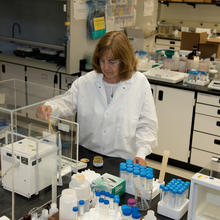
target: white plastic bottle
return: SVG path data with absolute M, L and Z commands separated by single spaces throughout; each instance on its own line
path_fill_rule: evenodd
M 174 71 L 178 71 L 179 67 L 179 58 L 180 60 L 179 54 L 176 50 L 172 58 L 173 62 L 173 65 L 172 70 Z
M 41 218 L 39 219 L 44 220 L 48 220 L 49 215 L 48 214 L 48 210 L 47 209 L 43 209 L 42 211 Z
M 57 204 L 55 203 L 51 203 L 49 211 L 49 216 L 51 216 L 58 212 Z
M 85 212 L 89 211 L 89 208 L 91 192 L 90 183 L 85 179 L 84 175 L 80 174 L 76 174 L 72 176 L 71 181 L 69 185 L 69 188 L 74 189 L 76 191 L 77 197 L 85 201 Z
M 75 190 L 71 189 L 64 189 L 62 192 L 59 202 L 60 206 L 59 211 L 59 220 L 72 220 L 73 218 L 73 214 L 72 210 L 73 206 L 77 206 L 77 196 Z
M 144 220 L 156 220 L 156 217 L 153 210 L 148 210 L 147 214 L 144 218 Z

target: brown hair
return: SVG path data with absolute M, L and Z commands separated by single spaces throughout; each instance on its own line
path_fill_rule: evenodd
M 135 57 L 134 52 L 130 43 L 127 37 L 123 32 L 117 31 L 113 31 L 106 33 L 99 41 L 94 52 L 93 57 L 92 63 L 94 70 L 98 73 L 102 73 L 99 60 L 103 56 L 106 51 L 110 50 L 114 59 L 119 59 L 120 61 L 119 76 L 120 80 L 126 80 L 131 78 L 134 71 L 136 71 L 137 65 L 137 61 Z

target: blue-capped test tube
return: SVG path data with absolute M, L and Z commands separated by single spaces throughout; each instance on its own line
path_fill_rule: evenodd
M 79 200 L 79 204 L 78 202 L 79 208 L 79 214 L 80 216 L 84 215 L 85 201 L 83 200 Z

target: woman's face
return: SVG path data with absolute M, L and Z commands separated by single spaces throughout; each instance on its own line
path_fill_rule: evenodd
M 104 76 L 103 78 L 104 80 L 105 81 L 109 83 L 118 83 L 120 81 L 119 76 L 120 60 L 112 58 L 112 54 L 111 51 L 106 51 L 102 57 L 100 59 L 100 66 Z

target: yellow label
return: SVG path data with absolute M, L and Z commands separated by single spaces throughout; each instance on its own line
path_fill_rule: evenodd
M 98 18 L 94 18 L 94 29 L 97 30 L 101 30 L 105 28 L 105 22 L 104 17 L 96 17 Z

